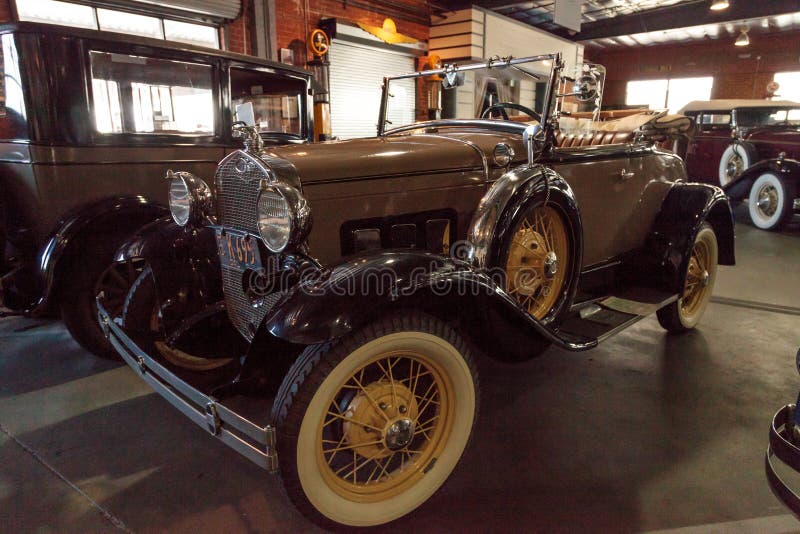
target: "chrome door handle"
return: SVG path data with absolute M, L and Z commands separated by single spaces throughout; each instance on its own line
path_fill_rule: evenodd
M 620 178 L 624 181 L 628 180 L 633 177 L 635 173 L 632 171 L 627 171 L 623 168 L 620 173 Z

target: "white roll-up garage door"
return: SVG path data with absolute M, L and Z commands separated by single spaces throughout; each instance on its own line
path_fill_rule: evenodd
M 368 137 L 376 135 L 381 93 L 381 85 L 384 76 L 406 73 L 414 71 L 414 56 L 337 39 L 332 44 L 330 51 L 330 96 L 332 136 L 344 139 L 360 137 Z M 386 118 L 394 124 L 387 124 L 387 128 L 412 123 L 415 119 L 416 86 L 413 80 L 392 81 L 391 87 L 393 96 L 388 107 L 389 112 Z
M 220 22 L 234 20 L 242 13 L 242 0 L 83 0 L 82 3 L 99 7 L 122 7 L 147 15 L 168 13 L 187 18 L 212 19 Z M 18 4 L 26 0 L 17 0 Z

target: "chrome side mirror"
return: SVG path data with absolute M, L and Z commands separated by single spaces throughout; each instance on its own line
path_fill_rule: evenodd
M 523 132 L 523 143 L 526 149 L 528 162 L 529 166 L 534 160 L 536 151 L 535 138 L 542 130 L 542 126 L 538 123 L 527 126 Z

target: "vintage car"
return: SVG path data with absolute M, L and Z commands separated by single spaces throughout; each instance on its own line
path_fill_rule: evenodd
M 327 527 L 378 525 L 399 518 L 425 502 L 449 477 L 466 448 L 477 414 L 479 390 L 474 358 L 480 353 L 516 362 L 535 356 L 551 344 L 572 351 L 587 350 L 653 312 L 670 333 L 695 328 L 709 301 L 719 264 L 734 264 L 733 220 L 729 202 L 718 186 L 687 183 L 682 159 L 656 147 L 650 136 L 661 137 L 656 114 L 596 125 L 597 131 L 566 133 L 556 129 L 565 100 L 600 102 L 599 66 L 586 65 L 579 75 L 566 77 L 560 53 L 524 58 L 497 58 L 385 78 L 377 137 L 266 149 L 250 130 L 245 148 L 221 161 L 215 175 L 216 195 L 203 179 L 185 171 L 168 173 L 172 217 L 149 224 L 117 252 L 117 262 L 144 261 L 147 266 L 129 292 L 121 318 L 107 311 L 98 295 L 99 318 L 113 345 L 136 372 L 189 418 L 262 467 L 279 472 L 291 501 L 309 518 Z M 397 85 L 435 77 L 463 103 L 458 118 L 400 125 L 391 105 Z M 473 99 L 476 88 L 493 86 L 513 100 Z M 273 398 L 271 414 L 259 413 L 252 397 Z
M 792 471 L 800 473 L 800 412 L 797 408 L 800 404 L 800 393 L 795 404 L 788 404 L 781 408 L 773 417 L 769 434 L 769 441 L 765 461 L 765 469 L 768 483 L 775 496 L 800 519 L 800 493 L 791 488 L 798 488 L 797 478 Z M 800 372 L 800 349 L 798 349 L 795 361 L 798 372 Z
M 310 73 L 289 66 L 195 46 L 111 33 L 30 23 L 1 26 L 3 99 L 0 103 L 0 277 L 3 309 L 0 314 L 38 315 L 59 310 L 71 334 L 82 346 L 99 355 L 117 357 L 98 327 L 94 297 L 100 289 L 109 297 L 109 307 L 120 310 L 129 286 L 138 274 L 138 266 L 128 264 L 123 271 L 106 271 L 118 246 L 142 225 L 169 213 L 162 175 L 177 161 L 187 171 L 211 175 L 220 159 L 243 144 L 230 135 L 236 107 L 252 105 L 266 144 L 311 141 Z
M 787 101 L 745 100 L 693 101 L 678 112 L 693 118 L 697 125 L 697 132 L 688 147 L 685 158 L 689 177 L 701 181 L 720 184 L 733 201 L 747 201 L 749 214 L 754 225 L 764 230 L 776 230 L 789 222 L 794 214 L 800 211 L 800 104 Z

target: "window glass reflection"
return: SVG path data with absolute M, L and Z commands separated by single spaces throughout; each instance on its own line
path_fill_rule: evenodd
M 206 65 L 104 52 L 92 51 L 90 55 L 92 75 L 93 102 L 96 130 L 101 133 L 173 133 L 207 135 L 214 133 L 214 112 L 211 67 Z

